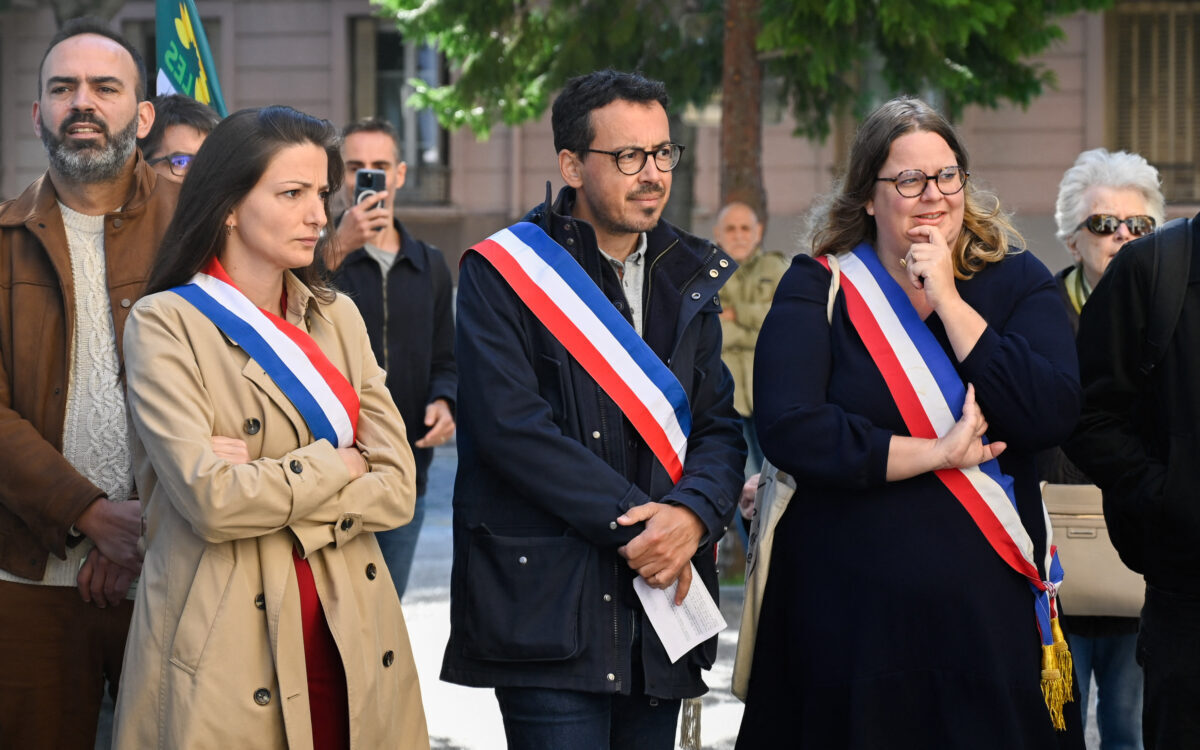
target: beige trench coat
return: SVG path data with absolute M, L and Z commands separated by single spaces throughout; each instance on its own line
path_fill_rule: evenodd
M 135 471 L 147 528 L 147 550 L 127 646 L 117 706 L 114 747 L 123 750 L 207 748 L 313 748 L 297 583 L 291 554 L 294 544 L 311 564 L 319 595 L 347 676 L 352 748 L 429 748 L 417 675 L 398 599 L 373 533 L 409 522 L 414 508 L 414 462 L 400 417 L 386 389 L 357 310 L 347 297 L 323 306 L 289 273 L 287 319 L 305 329 L 361 396 L 357 440 L 371 471 L 353 482 L 332 444 L 314 440 L 303 418 L 264 371 L 193 306 L 171 291 L 152 295 L 137 302 L 126 328 L 125 345 L 130 409 L 135 430 Z M 240 438 L 248 445 L 251 462 L 236 465 L 215 457 L 209 439 L 214 435 Z

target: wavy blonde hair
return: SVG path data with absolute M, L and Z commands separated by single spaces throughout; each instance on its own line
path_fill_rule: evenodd
M 874 243 L 877 237 L 875 219 L 866 213 L 865 207 L 874 194 L 878 172 L 887 160 L 892 143 L 901 136 L 914 132 L 931 132 L 942 137 L 955 155 L 959 167 L 969 171 L 969 158 L 951 124 L 938 112 L 922 100 L 911 97 L 898 97 L 880 106 L 860 126 L 853 142 L 845 175 L 836 185 L 831 199 L 820 210 L 824 215 L 813 221 L 817 228 L 812 240 L 813 256 L 835 254 L 852 249 L 862 242 Z M 974 186 L 968 178 L 964 191 L 963 227 L 952 250 L 956 277 L 967 280 L 987 265 L 1001 260 L 1013 245 L 1024 250 L 1024 240 L 1001 208 L 998 198 L 991 192 Z

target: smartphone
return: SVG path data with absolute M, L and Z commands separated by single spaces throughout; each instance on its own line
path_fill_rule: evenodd
M 386 190 L 386 175 L 384 171 L 364 168 L 356 171 L 355 182 L 354 203 L 356 205 Z

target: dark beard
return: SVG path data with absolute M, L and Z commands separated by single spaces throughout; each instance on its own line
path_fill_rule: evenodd
M 136 146 L 138 120 L 136 113 L 125 128 L 112 136 L 106 125 L 92 115 L 80 113 L 68 118 L 62 123 L 59 133 L 55 133 L 43 119 L 41 123 L 41 139 L 46 150 L 51 167 L 64 177 L 87 184 L 108 182 L 116 178 L 133 153 Z M 69 126 L 83 122 L 91 123 L 100 127 L 106 139 L 106 145 L 99 147 L 91 145 L 72 147 L 66 144 L 66 131 Z
M 594 204 L 584 192 L 581 198 L 587 202 L 595 224 L 601 229 L 611 234 L 638 234 L 651 230 L 657 225 L 665 204 L 660 204 L 657 208 L 644 210 L 644 221 L 628 220 L 619 215 L 611 215 L 600 205 Z M 640 194 L 651 195 L 663 195 L 666 190 L 650 188 L 633 192 L 629 197 L 635 197 Z

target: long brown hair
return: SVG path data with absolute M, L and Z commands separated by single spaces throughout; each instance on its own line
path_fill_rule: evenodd
M 189 170 L 180 193 L 177 209 L 167 230 L 159 253 L 152 268 L 145 293 L 150 294 L 186 283 L 225 248 L 224 220 L 258 182 L 276 153 L 286 146 L 315 144 L 327 153 L 330 196 L 341 187 L 344 171 L 335 129 L 328 121 L 316 118 L 289 107 L 279 105 L 238 111 L 222 121 L 205 140 Z M 326 226 L 314 254 L 314 263 L 292 271 L 321 302 L 331 302 L 335 295 L 329 286 L 324 258 L 334 234 L 328 197 L 325 201 Z
M 917 131 L 934 133 L 942 137 L 955 155 L 959 167 L 969 171 L 969 157 L 952 126 L 943 116 L 922 100 L 910 97 L 899 97 L 880 106 L 860 126 L 851 148 L 846 174 L 836 187 L 827 215 L 813 238 L 814 256 L 847 251 L 863 242 L 874 243 L 877 237 L 875 218 L 866 213 L 865 207 L 874 194 L 878 172 L 887 160 L 892 143 L 901 136 Z M 1010 244 L 1024 248 L 1024 240 L 1001 210 L 998 198 L 989 191 L 978 188 L 968 179 L 964 191 L 964 210 L 963 227 L 953 249 L 956 278 L 967 279 L 990 263 L 999 261 L 1008 253 Z

